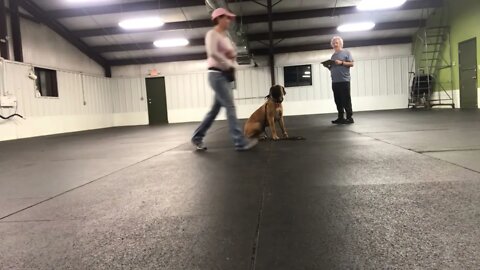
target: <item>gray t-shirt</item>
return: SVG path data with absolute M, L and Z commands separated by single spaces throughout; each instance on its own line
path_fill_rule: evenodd
M 350 77 L 350 67 L 343 66 L 339 65 L 334 65 L 330 67 L 332 82 L 349 82 L 351 78 Z M 333 61 L 338 60 L 350 62 L 354 62 L 351 53 L 347 50 L 342 50 L 334 53 L 331 58 Z

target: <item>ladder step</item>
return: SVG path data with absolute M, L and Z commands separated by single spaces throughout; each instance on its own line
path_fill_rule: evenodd
M 427 51 L 423 53 L 432 53 L 441 52 L 439 50 L 435 50 L 433 51 Z
M 428 30 L 424 32 L 427 34 L 437 34 L 442 33 L 442 34 L 446 32 L 446 29 L 440 28 L 436 29 L 426 29 Z
M 443 26 L 429 27 L 425 28 L 428 30 L 441 29 L 449 29 L 449 26 L 447 25 Z
M 452 68 L 452 65 L 447 65 L 449 66 L 443 66 L 437 68 L 440 70 L 448 68 Z
M 427 38 L 438 37 L 443 37 L 443 34 L 433 34 L 431 35 L 427 35 Z
M 444 98 L 446 99 L 432 99 L 428 100 L 430 101 L 433 102 L 431 101 L 438 102 L 446 101 L 450 101 L 453 99 Z M 448 105 L 446 104 L 435 104 L 438 105 Z

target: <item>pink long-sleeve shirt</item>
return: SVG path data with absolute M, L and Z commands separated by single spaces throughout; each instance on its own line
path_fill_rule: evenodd
M 227 36 L 213 29 L 208 31 L 205 38 L 205 43 L 207 55 L 207 62 L 208 68 L 217 68 L 223 70 L 227 70 L 230 68 L 235 67 L 236 63 L 235 62 L 236 52 L 234 47 L 231 41 Z

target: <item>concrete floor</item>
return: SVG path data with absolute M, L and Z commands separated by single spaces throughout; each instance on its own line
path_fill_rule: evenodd
M 480 111 L 439 110 L 425 111 L 402 110 L 355 114 L 356 124 L 349 126 L 329 125 L 332 115 L 289 117 L 286 122 L 290 135 L 307 137 L 306 141 L 263 142 L 253 151 L 241 153 L 235 152 L 228 136 L 225 122 L 216 123 L 207 137 L 208 153 L 194 153 L 188 140 L 196 124 L 112 129 L 0 143 L 0 269 L 373 269 L 377 268 L 418 269 L 480 269 Z

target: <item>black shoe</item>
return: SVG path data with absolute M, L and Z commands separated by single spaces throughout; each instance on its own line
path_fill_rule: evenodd
M 333 125 L 334 124 L 344 124 L 345 120 L 346 119 L 341 118 L 337 118 L 336 120 L 331 121 Z
M 344 124 L 353 124 L 354 122 L 353 118 L 348 118 L 344 120 Z

